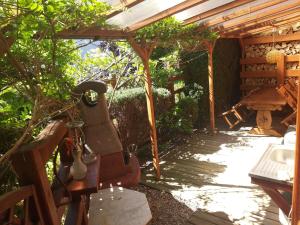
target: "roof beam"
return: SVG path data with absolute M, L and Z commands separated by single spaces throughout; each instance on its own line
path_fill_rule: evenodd
M 274 0 L 272 1 L 271 1 L 257 5 L 251 7 L 247 7 L 238 11 L 232 13 L 228 15 L 222 15 L 219 17 L 215 19 L 210 20 L 204 23 L 205 26 L 214 26 L 236 18 L 238 18 L 245 15 L 250 14 L 259 10 L 260 10 L 285 2 L 289 0 Z
M 291 10 L 285 11 L 282 13 L 272 15 L 259 20 L 255 20 L 249 23 L 245 23 L 233 28 L 224 30 L 221 31 L 221 34 L 230 33 L 235 33 L 252 30 L 253 29 L 255 29 L 266 26 L 270 26 L 273 24 L 277 23 L 282 22 L 286 19 L 290 19 L 299 16 L 300 11 L 300 7 L 296 8 Z
M 108 30 L 98 27 L 90 27 L 92 28 L 87 28 L 74 31 L 72 30 L 67 30 L 59 32 L 57 35 L 58 38 L 67 39 L 125 39 L 129 36 L 128 35 L 126 32 L 119 30 Z
M 245 45 L 257 44 L 272 43 L 273 41 L 273 36 L 262 36 L 264 37 L 248 38 L 244 39 L 243 41 Z M 291 41 L 300 40 L 300 33 L 293 33 L 295 34 L 282 35 L 274 36 L 274 42 L 280 42 Z
M 187 25 L 198 21 L 204 19 L 218 14 L 230 9 L 252 2 L 256 0 L 239 0 L 241 1 L 236 1 L 229 3 L 226 4 L 215 8 L 202 13 L 189 18 L 185 20 L 184 19 L 183 25 Z
M 293 3 L 288 4 L 266 11 L 258 13 L 254 15 L 251 15 L 245 18 L 239 19 L 240 20 L 229 21 L 223 24 L 216 29 L 222 30 L 231 28 L 251 22 L 256 21 L 260 19 L 268 17 L 282 12 L 286 10 L 290 10 L 295 7 L 298 7 L 300 4 L 300 0 L 295 0 L 297 1 L 293 1 Z
M 127 28 L 128 31 L 134 31 L 151 24 L 155 22 L 163 19 L 185 10 L 194 6 L 202 3 L 209 0 L 188 0 L 176 5 L 148 18 L 132 25 Z
M 283 21 L 276 23 L 272 26 L 266 26 L 261 28 L 255 29 L 245 32 L 238 34 L 244 38 L 247 37 L 260 34 L 267 32 L 272 32 L 272 31 L 275 26 L 278 30 L 279 29 L 285 28 L 286 29 L 296 23 L 300 20 L 300 16 L 297 17 Z
M 145 0 L 121 0 L 119 5 L 113 6 L 112 10 L 107 17 L 108 18 L 110 18 L 122 12 L 124 9 L 133 7 L 134 6 L 144 1 Z

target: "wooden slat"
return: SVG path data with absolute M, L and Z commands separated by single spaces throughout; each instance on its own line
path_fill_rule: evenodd
M 64 39 L 117 39 L 115 40 L 121 39 L 125 39 L 129 36 L 126 32 L 119 30 L 104 30 L 103 28 L 99 27 L 92 27 L 88 28 L 83 28 L 76 30 L 67 30 L 59 32 L 56 36 L 59 38 Z
M 34 151 L 32 150 L 38 151 L 42 160 L 42 163 L 45 164 L 48 160 L 52 154 L 55 149 L 55 148 L 61 141 L 66 134 L 67 133 L 67 129 L 64 121 L 63 120 L 59 120 L 51 123 L 47 125 L 47 126 L 39 135 L 35 141 L 31 143 L 21 147 L 18 152 L 23 152 Z
M 246 22 L 236 26 L 230 28 L 224 29 L 220 32 L 221 34 L 234 35 L 243 32 L 243 33 L 248 32 L 255 29 L 262 28 L 270 26 L 274 26 L 276 24 L 283 22 L 285 23 L 292 20 L 296 20 L 300 18 L 299 17 L 300 8 L 296 8 L 294 9 L 289 10 L 273 15 L 272 13 L 268 16 L 256 19 L 249 22 Z
M 237 20 L 229 21 L 225 23 L 222 24 L 218 29 L 221 31 L 226 29 L 235 27 L 239 26 L 243 26 L 245 23 L 254 22 L 255 22 L 263 18 L 269 17 L 274 15 L 275 14 L 279 14 L 286 10 L 287 11 L 291 10 L 295 7 L 298 7 L 300 3 L 300 0 L 298 0 L 289 4 L 285 4 L 285 5 L 279 7 L 279 6 L 269 10 L 263 12 L 248 16 L 249 17 L 239 19 Z
M 299 77 L 300 75 L 300 69 L 293 70 L 289 69 L 290 70 L 286 70 L 286 76 L 289 77 Z
M 277 75 L 276 71 L 247 71 L 245 72 L 241 72 L 240 75 L 241 78 L 276 78 L 277 76 Z
M 276 87 L 276 85 L 271 85 L 273 84 L 268 85 L 264 84 L 265 85 L 249 85 L 244 84 L 240 85 L 240 90 L 243 90 L 248 91 L 256 89 L 257 87 L 266 88 Z
M 128 27 L 128 31 L 134 31 L 141 28 L 151 24 L 155 22 L 163 19 L 185 10 L 194 6 L 202 3 L 208 0 L 188 0 L 190 1 L 185 1 L 163 11 L 142 21 L 136 23 L 131 26 Z
M 15 191 L 6 193 L 1 196 L 0 197 L 0 213 L 3 212 L 14 205 L 22 200 L 27 198 L 33 195 L 33 186 L 31 185 L 27 186 L 25 186 Z
M 47 225 L 58 225 L 59 220 L 58 215 L 56 210 L 56 206 L 52 196 L 52 193 L 45 169 L 45 165 L 41 156 L 40 152 L 35 150 L 36 149 L 32 149 L 27 151 L 20 151 L 13 155 L 11 159 L 12 159 L 12 164 L 15 171 L 19 179 L 20 185 L 34 185 L 36 190 L 36 195 L 38 199 L 38 205 L 42 205 L 41 209 L 42 215 L 45 221 L 47 221 Z
M 271 1 L 268 1 L 268 2 L 253 6 L 249 7 L 246 7 L 240 10 L 234 12 L 226 16 L 221 14 L 219 18 L 218 16 L 216 19 L 213 19 L 205 23 L 206 26 L 214 26 L 221 23 L 249 14 L 250 14 L 259 10 L 260 10 L 279 4 L 283 2 L 287 2 L 289 0 L 275 0 Z
M 110 11 L 108 16 L 106 17 L 109 18 L 110 18 L 120 13 L 124 10 L 127 10 L 140 3 L 144 1 L 145 0 L 126 0 L 124 1 L 120 1 L 120 4 L 117 5 L 113 7 L 114 8 Z
M 290 19 L 275 20 L 271 21 L 271 24 L 266 24 L 266 26 L 263 26 L 259 28 L 253 28 L 245 32 L 244 31 L 240 31 L 239 34 L 240 36 L 245 38 L 246 37 L 261 34 L 268 32 L 271 33 L 274 27 L 275 26 L 278 30 L 281 29 L 288 29 L 293 25 L 299 21 L 300 17 L 296 15 L 297 16 L 292 15 Z M 228 34 L 226 34 L 230 36 L 232 35 Z
M 212 16 L 216 15 L 225 11 L 239 6 L 244 5 L 250 2 L 252 2 L 255 0 L 243 0 L 239 1 L 236 1 L 220 6 L 210 10 L 204 12 L 200 14 L 194 16 L 185 20 L 184 20 L 183 24 L 186 25 L 193 23 L 198 21 L 209 17 Z
M 285 75 L 285 57 L 282 53 L 278 58 L 277 63 L 277 84 L 280 85 L 284 83 Z
M 244 43 L 245 45 L 260 44 L 269 43 L 273 43 L 273 37 L 271 36 L 264 36 L 260 37 L 250 38 L 244 39 Z M 291 41 L 300 40 L 300 32 L 297 33 L 284 35 L 282 35 L 274 36 L 274 42 L 282 42 Z
M 240 59 L 240 64 L 262 64 L 267 63 L 266 58 L 267 57 L 257 57 L 253 58 L 246 58 Z
M 257 57 L 253 58 L 248 58 L 240 59 L 240 64 L 262 64 L 267 63 L 266 58 L 267 57 Z M 299 53 L 298 55 L 291 55 L 285 56 L 285 61 L 288 62 L 296 62 L 298 61 L 300 56 L 299 57 Z

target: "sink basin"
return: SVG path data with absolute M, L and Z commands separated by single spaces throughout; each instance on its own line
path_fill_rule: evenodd
M 290 165 L 292 165 L 294 161 L 294 151 L 290 150 L 291 149 L 287 149 L 281 148 L 283 149 L 276 148 L 278 149 L 274 149 L 270 155 L 270 159 L 276 162 L 285 164 Z
M 294 153 L 295 145 L 281 145 L 271 144 L 266 150 L 254 168 L 250 171 L 250 176 L 255 177 L 259 177 L 265 179 L 269 179 L 278 181 L 291 182 L 293 178 L 294 170 Z

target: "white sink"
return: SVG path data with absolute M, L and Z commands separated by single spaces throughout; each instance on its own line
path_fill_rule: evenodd
M 291 182 L 293 178 L 294 164 L 294 153 L 295 145 L 279 145 L 271 144 L 266 150 L 262 156 L 259 161 L 250 173 L 250 176 L 257 176 L 280 181 L 284 181 Z
M 294 151 L 289 149 L 283 148 L 274 148 L 270 155 L 270 159 L 273 161 L 280 163 L 289 165 L 293 165 L 294 159 Z

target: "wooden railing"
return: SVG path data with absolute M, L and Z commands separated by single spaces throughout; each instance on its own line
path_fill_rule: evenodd
M 46 224 L 43 217 L 41 213 L 40 205 L 39 204 L 34 186 L 30 185 L 22 187 L 18 190 L 7 193 L 0 197 L 0 224 L 20 224 L 25 225 L 38 224 L 42 225 Z

